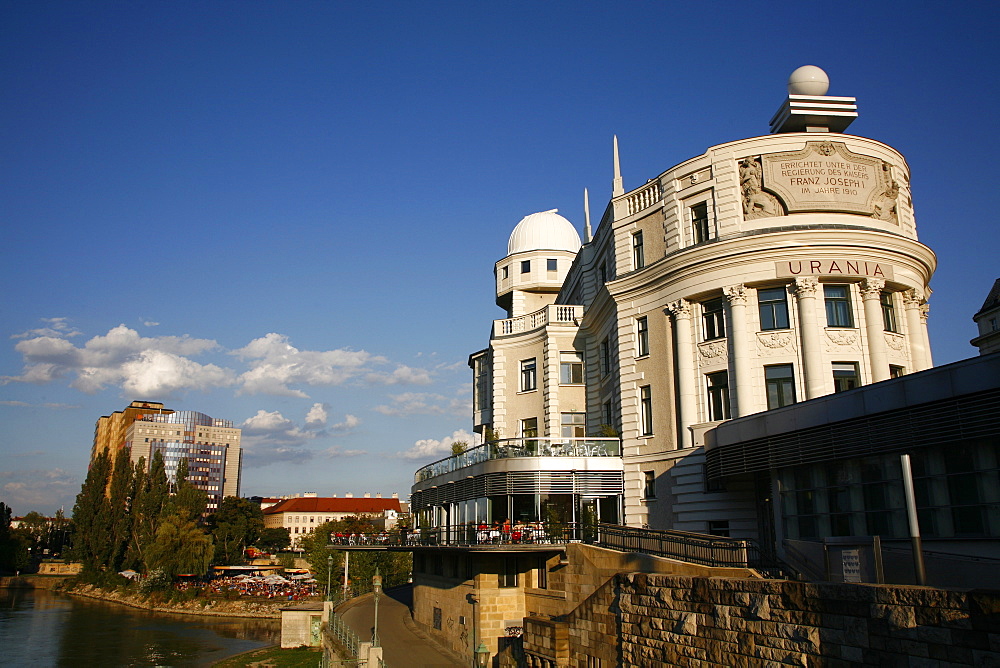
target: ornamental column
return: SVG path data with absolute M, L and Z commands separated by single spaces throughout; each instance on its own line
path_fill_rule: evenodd
M 691 309 L 689 302 L 682 299 L 668 304 L 667 311 L 674 316 L 673 328 L 677 353 L 678 409 L 680 424 L 678 448 L 690 447 L 693 443 L 691 439 L 691 427 L 696 421 L 698 403 L 694 380 L 695 369 Z
M 817 316 L 817 301 L 819 290 L 819 282 L 813 277 L 797 277 L 794 283 L 794 292 L 797 298 L 799 318 L 799 334 L 802 353 L 806 399 L 816 398 L 827 393 L 827 371 L 823 365 L 819 323 Z
M 885 280 L 869 278 L 862 281 L 860 288 L 863 304 L 872 378 L 872 382 L 879 382 L 890 378 L 887 347 L 884 335 L 884 324 L 881 309 L 881 295 L 885 285 Z
M 922 290 L 914 288 L 903 293 L 904 305 L 907 327 L 907 335 L 913 366 L 913 371 L 921 371 L 929 368 L 926 349 L 926 337 L 921 317 L 921 308 L 923 301 L 923 294 Z
M 932 350 L 930 345 L 928 328 L 929 304 L 925 301 L 920 308 L 920 312 L 921 326 L 924 343 L 925 357 L 927 368 L 933 367 Z
M 749 342 L 747 338 L 747 318 L 746 314 L 747 288 L 742 283 L 724 288 L 724 293 L 729 301 L 731 319 L 729 333 L 733 354 L 733 365 L 734 383 L 730 386 L 730 391 L 735 388 L 736 394 L 735 410 L 733 417 L 747 416 L 753 412 L 753 405 L 752 380 L 749 347 Z

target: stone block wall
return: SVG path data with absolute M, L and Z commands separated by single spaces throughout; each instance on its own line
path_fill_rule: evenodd
M 637 574 L 621 574 L 555 626 L 565 625 L 569 640 L 566 653 L 550 652 L 545 658 L 553 666 L 587 666 L 587 655 L 602 659 L 602 665 L 655 667 L 666 666 L 744 666 L 789 665 L 836 667 L 861 666 L 1000 666 L 1000 590 L 947 590 L 909 586 L 865 585 Z M 525 634 L 525 651 L 549 649 L 551 642 Z M 545 632 L 541 626 L 531 626 L 536 636 Z

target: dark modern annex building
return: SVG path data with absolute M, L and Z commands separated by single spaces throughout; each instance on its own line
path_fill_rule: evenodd
M 860 551 L 860 569 L 872 571 L 874 544 L 880 544 L 881 569 L 887 582 L 906 583 L 915 581 L 909 524 L 905 505 L 902 454 L 910 455 L 913 486 L 928 583 L 937 586 L 970 587 L 1000 587 L 1000 353 L 993 353 L 719 424 L 708 436 L 706 467 L 709 484 L 716 487 L 753 485 L 761 545 L 772 545 L 780 559 L 801 572 L 819 577 L 844 577 L 843 547 Z M 860 577 L 872 582 L 874 571 Z

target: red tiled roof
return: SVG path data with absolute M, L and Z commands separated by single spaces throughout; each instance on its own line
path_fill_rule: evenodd
M 263 510 L 263 514 L 270 514 L 288 512 L 318 512 L 372 514 L 378 514 L 388 510 L 402 512 L 398 498 L 359 498 L 337 497 L 325 498 L 311 497 L 287 499 Z

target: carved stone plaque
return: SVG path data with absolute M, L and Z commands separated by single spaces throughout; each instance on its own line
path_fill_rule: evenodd
M 762 155 L 763 187 L 781 198 L 788 212 L 825 211 L 846 212 L 881 217 L 887 192 L 895 186 L 885 164 L 879 159 L 853 153 L 841 142 L 807 142 L 805 148 L 799 151 L 767 154 Z

